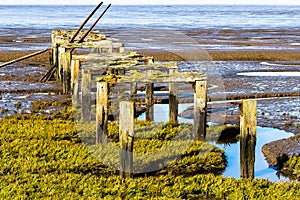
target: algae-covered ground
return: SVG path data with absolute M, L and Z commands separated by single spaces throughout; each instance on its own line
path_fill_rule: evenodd
M 202 148 L 207 148 L 207 144 L 200 142 L 194 142 L 184 154 L 164 169 L 147 175 L 137 175 L 130 179 L 120 179 L 117 170 L 108 167 L 95 158 L 81 140 L 75 125 L 71 120 L 49 119 L 39 116 L 30 116 L 24 117 L 20 116 L 5 119 L 1 119 L 0 128 L 0 199 L 128 199 L 257 199 L 300 199 L 300 185 L 296 182 L 285 182 L 273 183 L 267 180 L 259 179 L 241 179 L 225 178 L 217 174 L 225 168 L 226 164 L 223 151 L 215 148 L 204 156 L 200 153 Z M 163 144 L 171 137 L 166 130 L 170 130 L 171 135 L 174 130 L 179 130 L 175 124 L 167 124 L 168 129 L 154 135 L 152 139 Z M 117 133 L 115 124 L 111 124 L 109 130 L 111 131 L 110 138 L 117 144 L 117 138 L 113 135 Z M 136 151 L 142 150 L 138 143 L 142 141 L 136 140 Z M 143 127 L 146 123 L 140 122 L 137 126 Z M 187 168 L 194 173 L 184 173 Z M 289 163 L 295 165 L 295 161 L 293 160 Z

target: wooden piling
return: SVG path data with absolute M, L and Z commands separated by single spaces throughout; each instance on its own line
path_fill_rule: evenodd
M 71 85 L 72 97 L 72 101 L 73 105 L 78 105 L 79 99 L 79 72 L 81 63 L 80 60 L 79 60 L 76 59 L 71 61 Z
M 63 83 L 63 75 L 64 61 L 65 57 L 66 49 L 62 47 L 58 47 L 58 69 L 57 73 L 58 79 L 60 83 Z
M 81 98 L 81 108 L 82 110 L 81 115 L 82 121 L 90 121 L 91 119 L 91 74 L 90 70 L 88 70 L 84 69 L 83 71 L 82 69 L 82 76 L 81 93 L 82 91 Z
M 152 83 L 147 83 L 146 86 L 146 96 L 145 100 L 146 108 L 146 114 L 145 112 L 146 117 L 145 117 L 147 121 L 154 121 L 154 84 Z M 149 59 L 145 59 L 144 63 L 146 64 L 144 65 L 150 65 L 154 63 L 154 62 L 153 58 L 147 58 Z M 147 70 L 146 72 L 146 76 L 149 77 L 153 74 L 152 70 Z
M 70 94 L 71 90 L 71 59 L 71 55 L 70 51 L 68 51 L 62 54 L 63 56 L 61 62 L 61 63 L 63 70 L 63 93 L 66 94 Z
M 131 98 L 134 99 L 136 98 L 137 92 L 137 82 L 133 82 L 131 83 L 130 84 Z
M 52 61 L 51 66 L 56 68 L 57 70 L 57 72 L 58 72 L 58 62 L 59 58 L 58 51 L 59 53 L 58 48 L 58 44 L 54 43 L 52 46 L 52 59 L 51 59 Z M 56 74 L 57 78 L 56 76 L 57 80 L 58 80 L 58 73 Z
M 241 178 L 254 178 L 254 168 L 255 156 L 256 136 L 256 128 L 257 124 L 256 115 L 256 110 L 257 104 L 256 100 L 243 100 L 242 103 L 241 107 L 240 126 L 240 174 Z
M 171 121 L 178 122 L 178 106 L 179 102 L 178 97 L 178 87 L 176 83 L 169 83 L 169 120 Z M 169 75 L 170 74 L 178 73 L 178 69 L 170 69 L 169 71 Z
M 108 98 L 109 92 L 108 83 L 106 82 L 97 82 L 97 86 L 96 105 L 96 144 L 104 143 L 105 141 L 105 136 L 107 135 L 108 119 Z
M 134 130 L 134 102 L 125 101 L 121 101 L 120 104 L 119 126 L 119 138 L 121 146 L 120 153 L 120 177 L 123 178 L 128 178 L 132 177 L 133 167 L 133 156 L 132 152 L 133 152 Z
M 206 120 L 207 100 L 207 82 L 205 81 L 196 81 L 195 84 L 195 90 L 194 109 L 194 134 L 193 139 L 196 140 L 203 140 L 204 142 L 206 135 Z
M 146 108 L 146 120 L 149 121 L 154 121 L 154 84 L 152 83 L 147 83 L 146 86 L 146 96 L 145 100 Z M 151 76 L 152 72 L 151 70 L 147 70 L 147 76 Z

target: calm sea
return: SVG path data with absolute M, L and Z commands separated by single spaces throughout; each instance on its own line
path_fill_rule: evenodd
M 162 6 L 121 6 L 113 5 L 107 13 L 96 27 L 95 29 L 101 29 L 105 31 L 109 31 L 113 30 L 117 31 L 125 29 L 148 28 L 153 28 L 177 30 L 225 29 L 278 29 L 291 30 L 300 29 L 300 6 L 258 6 L 216 5 L 170 6 L 160 5 Z M 0 6 L 0 36 L 20 34 L 21 35 L 31 34 L 35 35 L 49 35 L 49 30 L 54 29 L 76 29 L 95 6 Z M 100 16 L 101 9 L 96 13 Z M 95 20 L 91 20 L 87 27 L 94 21 Z

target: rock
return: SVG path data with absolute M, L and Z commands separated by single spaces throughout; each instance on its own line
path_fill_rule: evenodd
M 269 165 L 269 166 L 273 166 L 282 167 L 285 161 L 286 162 L 290 157 L 294 156 L 298 156 L 300 155 L 300 151 L 299 138 L 293 137 L 289 137 L 291 138 L 283 139 L 279 140 L 263 145 L 262 150 L 263 153 Z

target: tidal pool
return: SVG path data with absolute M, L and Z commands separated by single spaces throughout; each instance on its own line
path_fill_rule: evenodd
M 278 129 L 259 127 L 258 125 L 257 130 L 257 134 L 255 152 L 255 164 L 254 168 L 255 174 L 255 178 L 264 178 L 274 182 L 281 181 L 290 181 L 289 179 L 283 176 L 278 176 L 276 170 L 270 167 L 265 159 L 261 149 L 264 144 L 277 140 L 290 137 L 295 134 L 287 132 Z M 221 144 L 217 144 L 216 141 L 208 141 L 221 149 L 225 150 L 225 154 L 227 158 L 228 164 L 223 174 L 224 177 L 229 177 L 240 178 L 240 143 Z M 168 104 L 154 104 L 154 122 L 167 122 L 169 117 L 168 110 Z M 179 114 L 185 110 L 193 104 L 179 104 Z M 193 119 L 182 118 L 178 117 L 179 121 L 180 122 L 193 124 Z M 145 119 L 145 115 L 144 113 L 138 118 L 141 120 Z
M 270 168 L 264 157 L 263 153 L 261 151 L 262 146 L 267 143 L 277 140 L 290 137 L 294 135 L 294 134 L 283 131 L 278 129 L 270 128 L 257 127 L 257 134 L 255 152 L 255 164 L 254 169 L 255 173 L 254 174 L 255 178 L 264 178 L 274 182 L 279 181 L 289 181 L 289 179 L 283 176 L 276 176 L 277 171 L 272 168 Z M 227 158 L 228 165 L 223 174 L 224 177 L 229 177 L 240 178 L 240 144 L 239 142 L 232 144 L 216 144 L 215 142 L 211 142 L 216 146 L 220 148 L 225 150 L 225 154 Z

